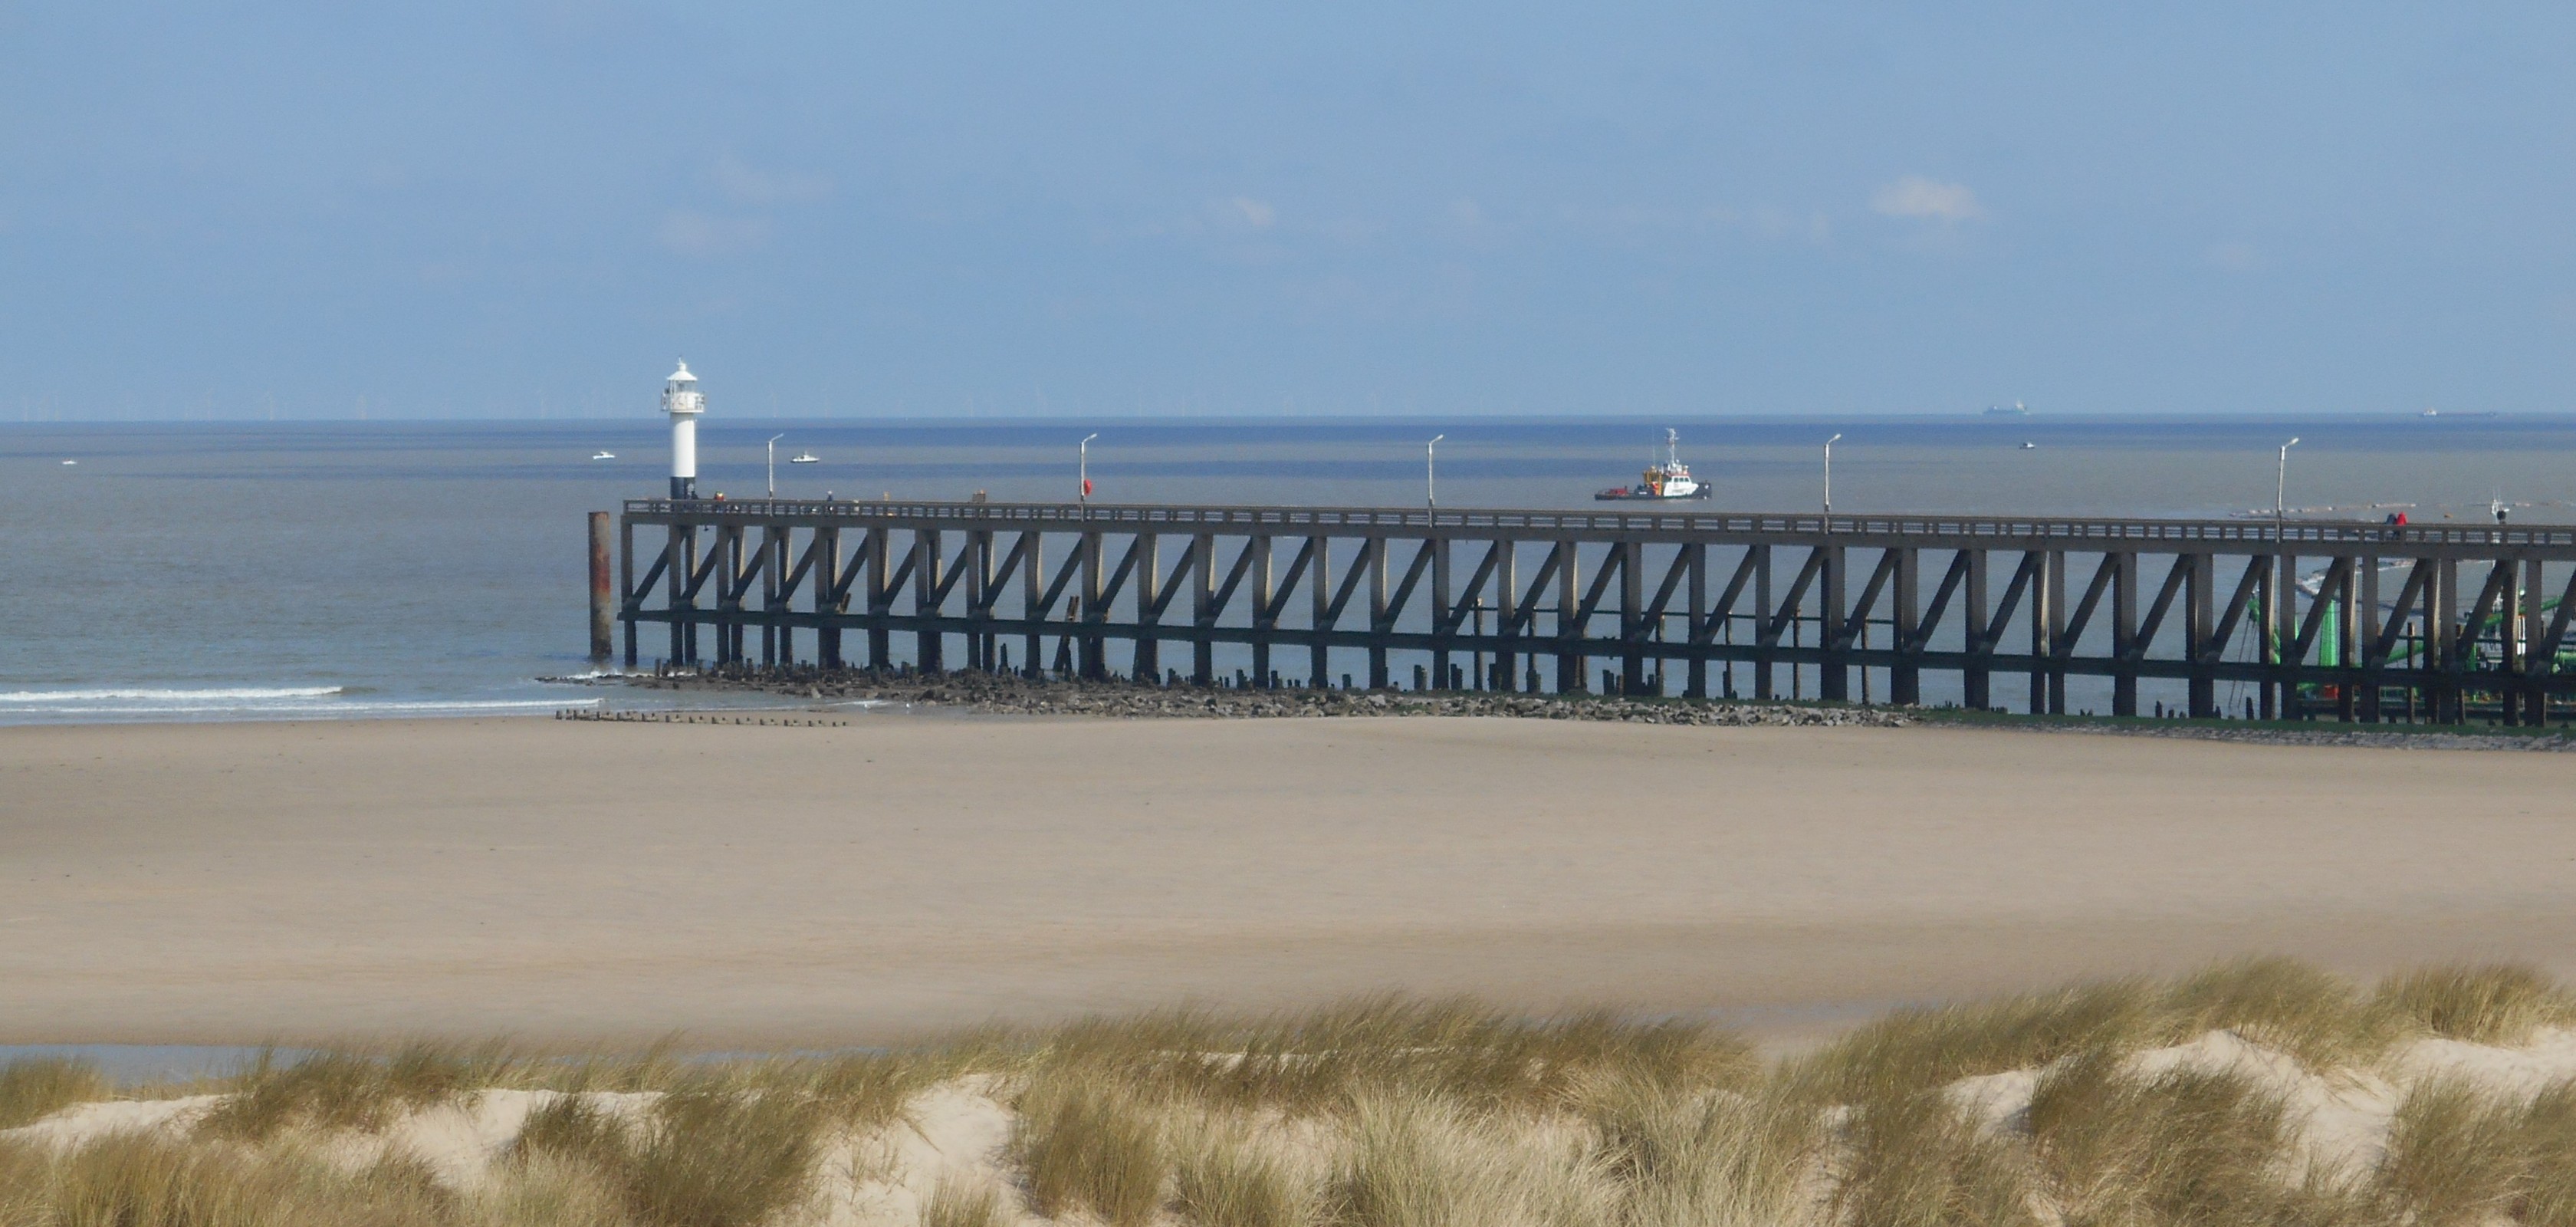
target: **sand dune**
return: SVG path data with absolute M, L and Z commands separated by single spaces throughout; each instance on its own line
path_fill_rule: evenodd
M 2435 959 L 2513 957 L 2576 972 L 2576 835 L 2561 756 L 2274 747 L 1930 729 L 1706 729 L 1451 719 L 1150 722 L 863 718 L 839 728 L 698 727 L 489 720 L 0 730 L 0 1042 L 208 1042 L 426 1032 L 573 1040 L 687 1033 L 707 1043 L 792 1043 L 1197 999 L 1257 1007 L 1384 987 L 1470 991 L 1507 1003 L 1730 1010 L 1759 1028 L 1831 1023 L 1886 1003 L 2171 968 L 2248 950 L 2294 952 L 2360 975 Z

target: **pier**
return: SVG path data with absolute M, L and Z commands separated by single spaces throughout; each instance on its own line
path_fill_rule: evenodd
M 606 660 L 613 621 L 627 667 L 639 667 L 648 634 L 670 665 L 759 664 L 930 671 L 977 669 L 1201 686 L 1330 686 L 1954 704 L 2012 711 L 2460 722 L 2476 716 L 2532 726 L 2575 714 L 2576 656 L 2561 660 L 2576 592 L 2576 527 L 2287 521 L 1395 508 L 1268 507 L 688 498 L 628 500 L 615 524 L 616 585 L 606 584 L 607 517 L 592 518 L 592 652 Z

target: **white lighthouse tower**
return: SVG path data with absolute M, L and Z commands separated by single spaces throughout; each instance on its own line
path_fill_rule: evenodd
M 697 417 L 704 412 L 704 396 L 697 389 L 697 380 L 683 361 L 668 379 L 662 397 L 662 406 L 672 423 L 671 478 L 670 494 L 673 499 L 695 499 Z

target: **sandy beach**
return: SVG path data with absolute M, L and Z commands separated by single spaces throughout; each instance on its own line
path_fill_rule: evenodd
M 833 728 L 720 727 L 502 720 L 0 729 L 0 1042 L 234 1042 L 422 1034 L 578 1041 L 682 1035 L 706 1045 L 860 1040 L 985 1019 L 1033 1020 L 1191 1000 L 1262 1008 L 1384 988 L 1478 993 L 1507 1003 L 1718 1011 L 1767 1031 L 1828 1025 L 1891 1003 L 2175 968 L 2238 952 L 2291 952 L 2358 975 L 2449 957 L 2517 958 L 2576 972 L 2576 831 L 2562 755 L 2283 747 L 1939 729 L 1693 729 L 1521 720 L 1076 721 L 863 717 Z

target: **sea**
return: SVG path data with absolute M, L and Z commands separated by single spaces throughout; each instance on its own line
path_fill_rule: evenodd
M 586 514 L 666 489 L 667 427 L 651 413 L 629 420 L 0 424 L 0 532 L 8 561 L 0 592 L 0 724 L 472 716 L 654 704 L 653 692 L 540 680 L 586 675 Z M 2342 416 L 2119 419 L 2038 415 L 1856 418 L 1550 419 L 707 420 L 701 427 L 701 492 L 817 496 L 1060 501 L 1074 497 L 1085 435 L 1095 502 L 1587 508 L 1596 489 L 1633 482 L 1677 430 L 1681 458 L 1718 491 L 1710 510 L 1812 510 L 1822 503 L 1828 436 L 1836 511 L 2218 517 L 2288 507 L 2303 517 L 2486 521 L 2500 503 L 2517 522 L 2576 522 L 2576 416 Z

